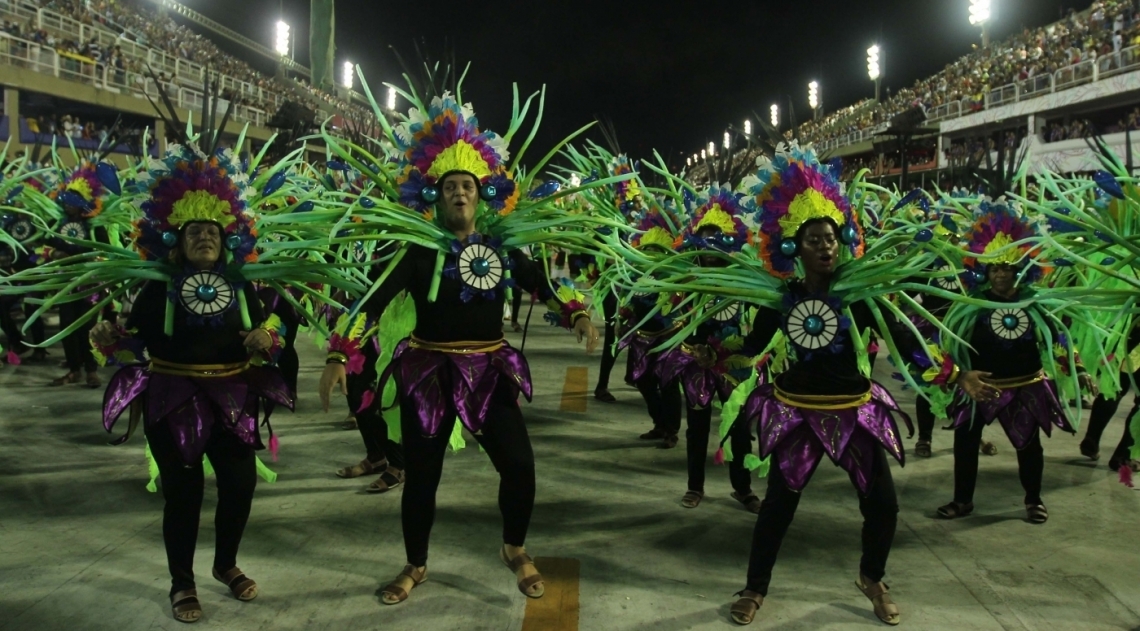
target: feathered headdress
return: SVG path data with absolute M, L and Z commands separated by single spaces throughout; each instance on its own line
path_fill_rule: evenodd
M 984 282 L 986 265 L 1003 264 L 1014 266 L 1022 275 L 1022 282 L 1033 282 L 1043 276 L 1042 263 L 1038 258 L 1041 253 L 1040 234 L 1037 225 L 1029 220 L 1018 210 L 1004 203 L 992 203 L 984 200 L 975 211 L 975 221 L 966 234 L 964 246 L 967 252 L 966 265 L 974 271 L 976 282 Z
M 797 248 L 795 236 L 800 227 L 809 221 L 817 219 L 830 219 L 839 230 L 839 238 L 854 259 L 862 256 L 864 248 L 863 233 L 856 213 L 845 194 L 839 181 L 837 165 L 821 165 L 813 150 L 800 148 L 794 141 L 790 146 L 781 145 L 773 159 L 759 158 L 757 174 L 746 179 L 741 185 L 750 193 L 745 205 L 755 212 L 758 226 L 759 255 L 770 273 L 780 278 L 788 278 L 793 274 Z
M 658 207 L 654 207 L 640 213 L 634 228 L 640 232 L 631 239 L 631 245 L 635 248 L 642 250 L 649 246 L 656 246 L 667 250 L 672 250 L 680 246 L 682 240 L 679 234 L 679 226 L 683 225 L 678 219 L 669 216 L 667 210 Z
M 628 216 L 631 213 L 636 212 L 638 204 L 642 196 L 642 192 L 636 177 L 618 182 L 614 186 L 614 204 L 620 211 Z M 637 172 L 636 164 L 631 162 L 625 154 L 620 154 L 613 157 L 608 166 L 608 173 L 611 177 L 624 175 Z
M 470 104 L 460 105 L 446 90 L 442 96 L 433 98 L 426 112 L 412 107 L 406 120 L 393 129 L 399 157 L 400 174 L 397 179 L 400 203 L 421 212 L 428 212 L 441 195 L 438 185 L 445 175 L 453 173 L 469 173 L 480 183 L 480 198 L 499 215 L 506 215 L 513 211 L 518 202 L 520 190 L 507 167 L 509 156 L 507 141 L 490 131 L 481 131 Z
M 696 206 L 691 213 L 692 218 L 684 237 L 684 244 L 688 247 L 700 249 L 713 248 L 728 252 L 738 252 L 750 239 L 750 232 L 742 217 L 746 211 L 741 202 L 743 194 L 735 193 L 729 188 L 715 184 L 700 193 L 692 204 Z M 709 238 L 699 236 L 700 231 L 707 227 L 718 228 L 719 233 Z
M 149 185 L 150 193 L 138 204 L 144 216 L 137 221 L 134 237 L 136 247 L 143 258 L 149 260 L 162 260 L 178 242 L 178 232 L 189 222 L 212 222 L 222 229 L 224 247 L 233 253 L 236 263 L 256 262 L 254 216 L 247 206 L 248 188 L 247 177 L 230 149 L 219 149 L 209 156 L 190 145 L 172 145 L 163 160 L 152 160 L 142 183 Z
M 59 182 L 49 196 L 64 206 L 70 206 L 80 209 L 84 218 L 91 218 L 96 216 L 102 211 L 105 189 L 102 180 L 107 178 L 106 170 L 110 169 L 110 175 L 117 180 L 114 167 L 105 163 L 96 164 L 83 160 L 73 171 Z

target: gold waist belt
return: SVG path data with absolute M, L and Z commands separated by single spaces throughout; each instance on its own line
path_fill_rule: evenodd
M 789 393 L 775 386 L 774 392 L 776 399 L 786 404 L 807 409 L 820 410 L 835 410 L 852 408 L 861 406 L 871 400 L 871 391 L 869 390 L 864 393 L 855 395 L 809 395 Z
M 179 376 L 201 378 L 215 378 L 233 376 L 243 372 L 250 366 L 248 361 L 224 364 L 181 364 L 152 358 L 150 363 L 149 370 L 155 373 Z
M 1030 385 L 1044 380 L 1044 376 L 1043 371 L 1039 370 L 1034 374 L 1005 379 L 989 379 L 985 382 L 1001 389 L 1011 389 Z
M 503 338 L 493 342 L 481 341 L 435 342 L 422 340 L 412 335 L 409 341 L 409 347 L 425 350 L 454 354 L 472 354 L 493 352 L 502 348 L 506 344 Z

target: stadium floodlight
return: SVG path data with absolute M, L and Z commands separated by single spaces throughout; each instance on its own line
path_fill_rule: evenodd
M 283 21 L 277 20 L 276 27 L 275 50 L 280 56 L 285 57 L 289 56 L 290 50 L 290 28 L 288 24 Z
M 716 149 L 715 144 L 716 143 L 709 141 L 708 146 L 707 152 L 709 156 L 715 156 Z
M 707 154 L 705 149 L 702 149 L 700 155 L 702 160 L 705 159 L 707 159 Z
M 349 90 L 353 89 L 354 79 L 354 66 L 351 61 L 345 61 L 343 65 L 342 82 L 343 87 Z
M 751 121 L 746 119 L 744 122 L 744 132 L 747 136 L 752 134 L 752 126 Z
M 813 80 L 808 85 L 808 98 L 809 106 L 814 110 L 818 108 L 819 104 L 819 86 L 818 82 Z
M 387 95 L 387 99 L 386 106 L 388 110 L 395 110 L 396 106 L 396 100 L 397 94 L 395 88 L 389 87 Z
M 724 149 L 729 150 L 731 149 L 731 137 L 730 132 L 726 131 L 723 138 L 723 145 Z
M 867 55 L 868 73 L 871 80 L 878 80 L 880 76 L 880 66 L 879 62 L 880 56 L 880 49 L 877 44 L 871 46 L 867 51 Z
M 773 127 L 778 129 L 779 125 L 779 106 L 776 104 L 772 104 L 770 107 L 770 121 Z
M 687 156 L 686 161 L 687 166 L 691 166 L 692 164 L 692 158 L 688 158 Z
M 991 17 L 991 0 L 970 0 L 969 18 L 970 24 L 975 25 L 985 24 Z

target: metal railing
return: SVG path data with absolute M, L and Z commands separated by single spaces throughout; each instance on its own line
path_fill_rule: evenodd
M 1140 46 L 1131 46 L 1118 52 L 1089 59 L 1059 69 L 1054 72 L 1040 75 L 989 90 L 980 101 L 972 97 L 968 97 L 942 104 L 928 110 L 926 122 L 933 123 L 954 119 L 979 111 L 1070 89 L 1077 86 L 1098 81 L 1107 77 L 1140 69 Z M 885 128 L 885 123 L 816 143 L 821 150 L 833 150 L 863 141 Z
M 150 97 L 156 99 L 160 96 L 155 81 L 139 73 L 117 69 L 75 56 L 61 54 L 53 48 L 0 32 L 0 65 L 10 65 L 84 84 L 119 94 L 127 94 L 140 98 Z M 200 109 L 204 98 L 203 92 L 167 82 L 164 87 L 175 106 L 181 110 Z M 258 127 L 264 127 L 268 119 L 265 110 L 241 104 L 235 106 L 230 118 L 239 123 L 248 123 Z M 219 111 L 224 111 L 225 101 L 219 104 Z

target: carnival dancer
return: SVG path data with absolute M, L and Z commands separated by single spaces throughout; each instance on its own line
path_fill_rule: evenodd
M 384 172 L 366 174 L 402 206 L 380 200 L 363 225 L 388 230 L 387 237 L 407 243 L 383 270 L 374 269 L 378 283 L 363 303 L 363 312 L 375 319 L 402 290 L 414 300 L 416 319 L 413 335 L 399 343 L 381 380 L 382 388 L 390 375 L 396 380 L 406 467 L 401 507 L 407 566 L 380 592 L 384 604 L 400 604 L 427 578 L 428 545 L 445 450 L 457 420 L 473 433 L 500 474 L 499 505 L 504 523 L 500 560 L 515 574 L 519 591 L 532 599 L 544 595 L 544 581 L 524 547 L 534 501 L 535 481 L 533 452 L 517 401 L 520 392 L 530 398 L 531 383 L 526 359 L 502 338 L 502 314 L 509 287 L 515 283 L 529 292 L 543 292 L 544 273 L 517 248 L 530 243 L 574 243 L 590 248 L 587 236 L 574 231 L 534 232 L 532 221 L 543 219 L 547 227 L 582 223 L 531 192 L 524 200 L 519 193 L 529 189 L 529 177 L 515 181 L 517 163 L 508 162 L 507 138 L 480 129 L 472 109 L 445 92 L 424 105 L 413 93 L 402 92 L 415 106 L 394 130 L 378 115 L 387 135 L 401 156 L 394 181 Z M 599 338 L 580 300 L 552 304 L 557 322 L 587 341 L 587 351 L 592 351 Z M 345 393 L 345 367 L 342 358 L 331 352 L 319 388 L 325 406 L 334 387 Z M 325 139 L 342 160 L 355 160 L 353 153 L 326 134 Z M 517 130 L 523 120 L 515 118 L 510 129 Z M 542 161 L 529 172 L 542 171 Z
M 1077 321 L 1088 316 L 1081 309 L 1046 307 L 1042 300 L 1049 296 L 1050 288 L 1033 286 L 1042 276 L 1042 267 L 1048 264 L 1037 229 L 1016 207 L 986 201 L 980 205 L 976 219 L 965 239 L 966 261 L 985 300 L 1003 305 L 997 308 L 982 308 L 967 304 L 954 305 L 947 313 L 943 323 L 962 340 L 968 340 L 969 349 L 949 338 L 941 340 L 958 365 L 983 378 L 976 392 L 967 391 L 974 403 L 962 395 L 949 411 L 955 433 L 954 499 L 936 511 L 947 520 L 972 514 L 978 466 L 978 446 L 983 428 L 997 419 L 1016 450 L 1028 522 L 1042 524 L 1049 516 L 1041 496 L 1044 458 L 1040 434 L 1050 435 L 1053 427 L 1075 434 L 1075 428 L 1061 402 L 1070 396 L 1081 397 L 1073 382 L 1090 391 L 1097 387 L 1080 362 L 1071 342 L 1074 338 L 1061 316 Z M 1084 348 L 1098 360 L 1103 353 L 1089 345 Z

